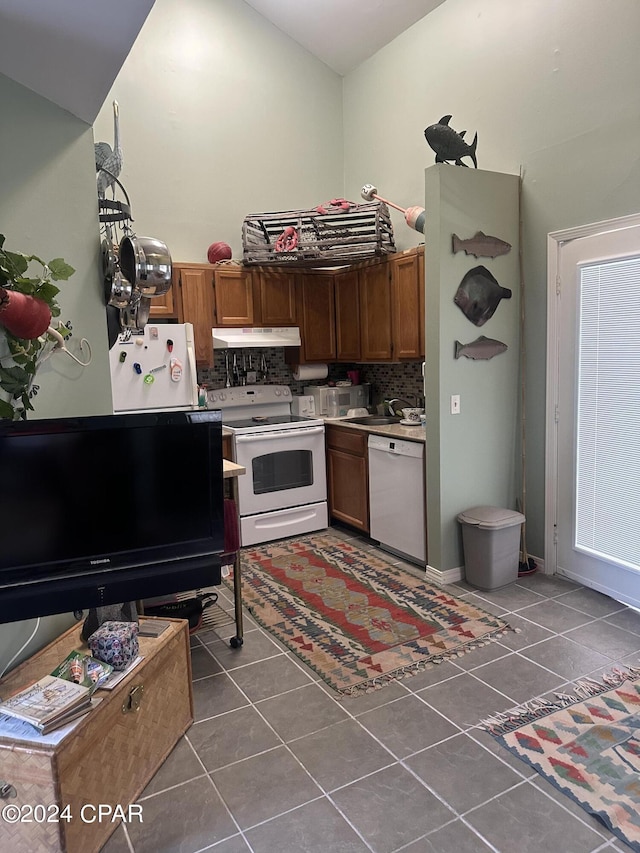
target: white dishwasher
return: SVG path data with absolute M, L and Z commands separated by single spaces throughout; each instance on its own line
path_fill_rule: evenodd
M 426 553 L 424 479 L 424 443 L 409 441 L 370 434 L 368 442 L 370 519 L 370 537 L 379 541 L 381 547 L 422 564 L 426 564 Z

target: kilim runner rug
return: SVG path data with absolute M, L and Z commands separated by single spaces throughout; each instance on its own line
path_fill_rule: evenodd
M 246 548 L 242 552 L 243 601 L 256 620 L 290 649 L 340 694 L 351 694 L 372 689 L 483 645 L 511 629 L 504 621 L 434 585 L 430 585 L 374 553 L 327 534 L 315 535 Z
M 484 721 L 484 727 L 505 747 L 532 767 L 556 788 L 566 794 L 636 851 L 640 850 L 640 669 L 616 669 L 604 678 L 602 683 L 587 678 L 574 686 L 574 695 L 558 694 L 553 702 L 534 701 Z

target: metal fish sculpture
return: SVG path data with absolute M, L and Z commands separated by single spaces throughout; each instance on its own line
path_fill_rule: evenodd
M 489 270 L 482 265 L 469 270 L 462 279 L 454 298 L 454 302 L 463 312 L 468 319 L 478 327 L 484 325 L 493 315 L 501 299 L 510 299 L 512 295 L 512 290 L 501 287 Z
M 462 240 L 455 234 L 452 235 L 452 250 L 454 254 L 463 250 L 468 255 L 473 255 L 477 258 L 482 257 L 494 258 L 508 253 L 511 249 L 511 244 L 494 236 L 484 234 L 482 231 L 478 231 L 472 238 Z
M 464 139 L 465 131 L 458 133 L 448 125 L 452 115 L 445 115 L 438 123 L 425 128 L 424 133 L 427 143 L 436 152 L 435 162 L 439 163 L 453 160 L 455 165 L 466 166 L 468 165 L 462 162 L 461 158 L 467 156 L 471 158 L 476 169 L 477 167 L 476 151 L 477 143 L 477 131 L 470 146 Z
M 456 340 L 454 358 L 457 359 L 463 356 L 475 360 L 488 360 L 508 349 L 507 345 L 495 339 L 488 338 L 484 336 L 480 336 L 474 341 L 467 344 L 463 344 Z

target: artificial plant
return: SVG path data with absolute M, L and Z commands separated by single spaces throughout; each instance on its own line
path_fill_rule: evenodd
M 59 290 L 54 282 L 68 279 L 76 270 L 59 257 L 47 263 L 37 256 L 7 251 L 4 247 L 5 237 L 0 233 L 0 332 L 6 337 L 8 354 L 0 359 L 0 388 L 6 399 L 0 399 L 0 418 L 16 420 L 25 419 L 29 410 L 33 410 L 31 399 L 38 390 L 33 381 L 48 339 L 46 330 L 32 339 L 18 336 L 4 324 L 2 305 L 9 301 L 12 293 L 16 292 L 39 301 L 30 303 L 35 307 L 42 308 L 42 303 L 47 304 L 51 317 L 59 316 L 60 308 L 56 300 Z M 40 264 L 36 273 L 30 272 L 30 264 Z

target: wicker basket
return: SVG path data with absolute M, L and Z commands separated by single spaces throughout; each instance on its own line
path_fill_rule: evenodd
M 329 265 L 338 262 L 352 263 L 395 251 L 393 229 L 387 205 L 377 201 L 352 206 L 347 210 L 330 207 L 325 213 L 312 209 L 247 215 L 243 223 L 243 260 L 246 265 L 284 265 L 292 263 L 311 266 Z M 291 228 L 295 233 L 295 247 L 290 248 L 291 241 L 284 240 L 282 236 L 292 235 Z

